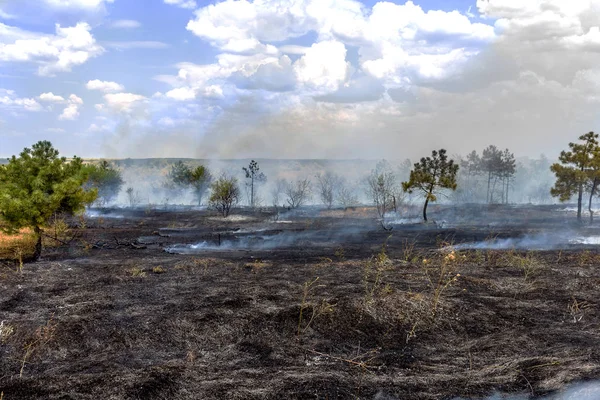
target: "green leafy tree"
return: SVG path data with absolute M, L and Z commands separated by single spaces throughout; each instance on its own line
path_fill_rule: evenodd
M 556 182 L 550 192 L 553 197 L 558 197 L 561 202 L 569 201 L 576 193 L 578 197 L 577 218 L 581 223 L 582 217 L 582 205 L 584 189 L 597 174 L 595 166 L 597 165 L 600 154 L 600 148 L 598 140 L 598 134 L 590 132 L 579 137 L 580 143 L 569 143 L 570 151 L 562 151 L 559 157 L 559 163 L 553 164 L 550 168 L 556 177 Z M 597 182 L 591 190 L 591 197 L 596 190 Z
M 96 188 L 98 193 L 97 203 L 104 204 L 108 203 L 118 196 L 124 183 L 122 176 L 120 171 L 112 166 L 108 161 L 103 160 L 98 164 L 90 164 L 84 165 L 83 170 L 88 176 L 88 180 L 85 185 L 85 189 Z
M 459 169 L 459 165 L 455 164 L 453 160 L 449 160 L 445 148 L 438 151 L 433 150 L 431 157 L 427 157 L 421 158 L 420 162 L 415 164 L 411 172 L 409 181 L 402 183 L 403 190 L 411 194 L 416 189 L 423 193 L 425 197 L 425 201 L 423 209 L 423 218 L 427 222 L 427 208 L 429 201 L 434 202 L 438 199 L 436 192 L 440 189 L 445 189 L 456 190 L 457 186 L 456 177 Z
M 33 259 L 37 260 L 42 254 L 42 227 L 48 223 L 51 217 L 57 213 L 76 213 L 84 210 L 85 206 L 95 200 L 97 195 L 97 189 L 85 190 L 84 185 L 88 179 L 81 158 L 75 157 L 70 161 L 63 157 L 59 157 L 59 153 L 49 141 L 40 141 L 30 148 L 26 148 L 20 153 L 19 157 L 13 156 L 6 165 L 0 166 L 0 226 L 6 233 L 12 233 L 23 228 L 32 228 L 36 236 L 36 244 Z
M 202 165 L 195 168 L 191 168 L 182 161 L 178 161 L 172 166 L 167 178 L 178 188 L 183 189 L 190 189 L 193 191 L 199 205 L 202 204 L 202 200 L 206 192 L 210 186 L 213 178 L 208 168 Z
M 191 170 L 189 166 L 182 161 L 178 161 L 172 165 L 168 175 L 168 179 L 177 187 L 184 188 L 188 186 L 190 181 Z
M 482 151 L 481 163 L 480 170 L 487 174 L 487 190 L 486 203 L 492 203 L 498 176 L 498 172 L 502 169 L 502 151 L 492 144 Z
M 245 173 L 245 176 L 248 181 L 247 186 L 250 191 L 250 205 L 253 209 L 255 206 L 255 188 L 257 184 L 264 183 L 267 179 L 264 173 L 260 172 L 260 168 L 258 164 L 255 160 L 252 160 L 247 168 L 245 167 L 242 168 Z
M 237 179 L 223 175 L 211 184 L 211 193 L 209 201 L 209 205 L 221 213 L 224 218 L 228 216 L 232 207 L 238 203 L 240 196 L 240 191 L 238 185 Z
M 208 168 L 202 165 L 190 170 L 189 179 L 189 185 L 192 189 L 196 198 L 198 205 L 201 205 L 205 194 L 209 188 L 212 182 L 213 178 L 211 173 Z

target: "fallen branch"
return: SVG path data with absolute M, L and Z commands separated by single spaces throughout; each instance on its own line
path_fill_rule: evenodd
M 139 245 L 132 242 L 121 242 L 115 235 L 114 239 L 117 245 L 120 246 L 130 247 L 137 250 L 145 249 L 148 248 L 144 245 Z
M 332 359 L 338 361 L 344 362 L 353 365 L 358 366 L 364 369 L 376 368 L 367 364 L 376 357 L 372 357 L 365 361 L 357 361 L 357 359 L 361 358 L 367 355 L 373 354 L 379 351 L 379 349 L 376 349 L 363 354 L 356 357 L 352 359 L 348 359 L 334 356 L 324 353 L 309 349 L 304 349 L 307 351 L 314 354 Z

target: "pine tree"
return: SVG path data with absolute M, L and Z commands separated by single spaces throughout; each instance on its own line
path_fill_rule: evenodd
M 590 132 L 578 138 L 583 143 L 569 143 L 570 151 L 562 151 L 559 157 L 559 163 L 555 163 L 550 167 L 552 172 L 556 175 L 556 181 L 554 186 L 551 190 L 551 196 L 558 197 L 561 202 L 569 201 L 576 194 L 578 195 L 577 218 L 581 223 L 582 217 L 582 203 L 585 186 L 590 182 L 591 173 L 600 153 L 600 147 L 598 141 L 598 134 Z M 595 190 L 597 188 L 593 188 L 592 195 Z
M 89 178 L 83 168 L 83 164 L 81 158 L 75 157 L 69 162 L 63 157 L 59 157 L 59 153 L 49 141 L 40 141 L 30 148 L 26 148 L 20 153 L 19 157 L 13 156 L 6 165 L 0 166 L 0 228 L 7 233 L 13 233 L 23 228 L 32 228 L 36 237 L 36 244 L 33 259 L 37 260 L 41 256 L 43 227 L 55 213 L 74 213 L 82 211 L 86 205 L 94 201 L 97 196 L 97 189 L 85 190 L 84 185 Z
M 427 222 L 427 208 L 429 201 L 434 202 L 438 199 L 435 193 L 438 189 L 445 189 L 456 190 L 457 185 L 456 181 L 459 165 L 455 164 L 453 160 L 448 160 L 445 148 L 438 151 L 433 150 L 431 157 L 427 157 L 421 158 L 420 162 L 415 164 L 410 174 L 410 178 L 408 182 L 402 182 L 404 192 L 412 193 L 416 189 L 424 193 L 425 197 L 425 203 L 423 209 L 423 219 Z

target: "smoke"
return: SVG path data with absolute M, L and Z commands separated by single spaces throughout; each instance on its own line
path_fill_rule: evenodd
M 357 227 L 346 227 L 338 230 L 333 229 L 309 231 L 279 230 L 256 229 L 250 230 L 240 230 L 233 232 L 226 232 L 217 235 L 214 239 L 193 244 L 178 244 L 165 248 L 165 252 L 176 254 L 195 254 L 207 251 L 248 250 L 270 250 L 301 246 L 314 248 L 324 246 L 329 247 L 339 243 L 346 243 L 359 242 L 364 229 Z M 221 236 L 226 237 L 232 236 L 234 237 L 220 240 Z
M 581 236 L 581 234 L 574 232 L 568 231 L 563 233 L 551 232 L 543 232 L 525 235 L 517 238 L 496 238 L 480 242 L 468 243 L 461 243 L 450 247 L 456 250 L 554 250 L 576 248 L 580 248 L 583 246 L 595 246 L 600 245 L 600 236 Z
M 595 400 L 600 399 L 600 382 L 587 382 L 585 383 L 573 384 L 555 394 L 542 397 L 534 397 L 539 400 Z M 496 393 L 488 397 L 483 400 L 526 400 L 533 399 L 533 396 L 525 395 L 511 395 Z M 475 399 L 456 398 L 453 400 L 473 400 Z

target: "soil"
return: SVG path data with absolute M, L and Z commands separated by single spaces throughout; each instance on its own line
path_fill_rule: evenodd
M 276 213 L 272 210 L 239 211 L 225 220 L 213 212 L 188 209 L 96 210 L 93 218 L 72 220 L 74 239 L 67 245 L 45 250 L 42 260 L 26 265 L 20 274 L 9 261 L 0 266 L 0 387 L 4 400 L 29 399 L 420 399 L 482 398 L 496 391 L 536 397 L 558 392 L 572 383 L 597 379 L 600 375 L 600 317 L 598 293 L 600 282 L 600 255 L 596 246 L 566 244 L 559 249 L 537 250 L 473 250 L 453 252 L 452 245 L 496 238 L 520 237 L 541 231 L 559 235 L 569 231 L 590 236 L 600 229 L 577 226 L 572 215 L 555 206 L 435 206 L 428 212 L 438 223 L 393 225 L 393 231 L 384 231 L 369 208 L 321 211 L 314 209 Z M 418 209 L 401 211 L 418 214 Z

